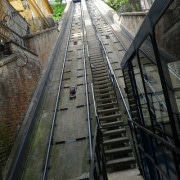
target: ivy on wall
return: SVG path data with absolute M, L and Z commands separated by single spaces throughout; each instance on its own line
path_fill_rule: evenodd
M 56 0 L 57 4 L 55 4 L 51 5 L 53 10 L 53 19 L 55 20 L 59 20 L 61 17 L 63 13 L 66 6 L 66 4 L 62 4 L 62 0 Z
M 126 12 L 133 12 L 142 11 L 141 7 L 140 0 L 107 0 L 106 3 L 112 8 L 117 11 L 121 13 Z

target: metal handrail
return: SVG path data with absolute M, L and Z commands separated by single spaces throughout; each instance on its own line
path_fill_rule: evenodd
M 87 78 L 86 62 L 85 55 L 85 46 L 83 42 L 83 55 L 84 59 L 83 57 L 84 69 L 85 83 L 86 99 L 86 107 L 87 111 L 88 123 L 88 131 L 89 141 L 90 155 L 91 161 L 93 157 L 92 143 L 92 139 L 91 126 L 90 114 L 89 101 L 88 85 Z M 84 17 L 83 13 L 82 8 L 81 6 L 81 12 L 83 19 L 82 21 L 84 22 Z M 84 38 L 86 30 L 84 27 L 83 36 L 83 40 L 84 42 Z M 84 23 L 83 24 L 84 26 Z
M 145 79 L 144 80 L 145 82 L 151 90 L 154 95 L 157 99 L 160 105 L 164 105 L 163 106 L 165 110 L 166 112 L 167 110 L 167 108 L 165 104 L 158 95 L 157 95 L 155 90 L 149 82 Z
M 92 92 L 93 102 L 95 113 L 95 115 L 97 122 L 99 128 L 102 129 L 102 128 L 99 118 L 97 111 L 97 109 L 95 97 L 94 92 L 93 83 L 91 83 L 91 88 Z
M 129 111 L 123 95 L 121 89 L 119 85 L 116 77 L 113 70 L 111 65 L 110 62 L 107 51 L 106 50 L 103 43 L 102 42 L 102 38 L 101 40 L 100 36 L 97 37 L 99 37 L 99 41 L 100 41 L 102 46 L 105 53 L 109 68 L 111 72 L 111 76 L 112 75 L 114 79 L 119 92 L 121 99 L 122 97 L 123 104 L 128 115 L 129 120 L 132 121 L 132 117 Z
M 101 162 L 102 160 L 102 164 L 98 166 L 102 172 L 103 178 L 106 180 L 107 180 L 107 175 L 105 161 L 106 161 L 104 149 L 102 142 L 103 142 L 102 135 L 102 128 L 99 118 L 97 111 L 97 109 L 95 97 L 94 92 L 93 83 L 91 83 L 91 87 L 93 99 L 93 103 L 94 107 L 95 115 L 97 123 L 97 125 L 95 129 L 94 139 L 93 150 L 93 154 L 94 156 L 92 156 L 91 162 L 90 177 L 91 178 L 92 178 L 91 175 L 92 176 L 95 165 L 94 162 L 95 162 L 95 153 L 96 147 L 99 148 L 98 151 L 101 151 L 102 155 L 101 153 L 102 156 L 100 160 Z M 96 141 L 99 140 L 99 142 Z

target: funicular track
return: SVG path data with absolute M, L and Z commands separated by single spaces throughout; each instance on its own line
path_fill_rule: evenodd
M 113 79 L 107 59 L 105 56 L 105 50 L 102 46 L 99 39 L 96 25 L 94 24 L 88 28 L 87 39 L 88 48 L 92 74 L 93 80 L 93 89 L 95 98 L 98 117 L 101 131 L 102 135 L 104 151 L 105 155 L 106 167 L 108 172 L 118 171 L 123 169 L 130 168 L 135 164 L 135 158 L 134 158 L 130 144 L 121 114 L 122 112 L 118 103 L 117 98 L 116 91 L 115 91 Z M 91 11 L 91 9 L 88 5 L 88 10 Z M 91 18 L 92 22 L 93 20 L 92 16 Z
M 37 139 L 35 138 L 25 166 L 22 179 L 49 179 L 53 178 L 58 179 L 75 179 L 86 173 L 83 177 L 87 180 L 89 169 L 89 159 L 92 159 L 91 127 L 88 97 L 89 93 L 87 87 L 89 83 L 90 86 L 91 78 L 87 77 L 85 59 L 87 55 L 90 63 L 97 110 L 100 122 L 100 126 L 103 137 L 103 143 L 106 161 L 106 166 L 109 172 L 121 170 L 127 168 L 134 167 L 135 161 L 122 117 L 122 111 L 117 100 L 116 92 L 112 75 L 113 71 L 110 67 L 105 54 L 105 50 L 100 42 L 96 29 L 95 24 L 92 24 L 91 19 L 87 11 L 82 12 L 82 3 L 75 3 L 71 25 L 69 25 L 69 31 L 68 40 L 63 39 L 63 43 L 67 45 L 65 49 L 61 50 L 58 62 L 54 67 L 54 74 L 50 76 L 51 81 L 49 93 L 46 98 L 47 103 L 43 104 L 40 108 L 42 112 L 39 122 L 41 127 L 37 129 Z M 76 91 L 75 96 L 70 98 L 70 87 L 74 87 Z M 86 36 L 84 36 L 84 27 L 86 30 Z M 82 20 L 83 14 L 85 19 Z M 49 127 L 45 127 L 47 123 Z M 65 51 L 64 56 L 63 51 Z M 60 66 L 60 61 L 62 61 Z
M 75 7 L 73 16 L 71 28 L 69 32 L 69 38 L 68 38 L 66 51 L 64 59 L 64 63 L 62 71 L 62 81 L 59 88 L 62 92 L 58 93 L 56 105 L 57 109 L 56 121 L 55 128 L 49 141 L 50 142 L 51 150 L 47 155 L 47 164 L 44 169 L 43 179 L 49 178 L 64 179 L 74 179 L 79 177 L 77 176 L 88 176 L 88 163 L 89 156 L 92 156 L 91 150 L 92 144 L 91 146 L 90 122 L 89 107 L 87 87 L 87 76 L 85 60 L 84 47 L 83 20 L 82 12 L 81 7 L 81 3 L 77 3 L 72 5 Z M 82 167 L 81 164 L 86 164 Z M 87 174 L 83 173 L 86 172 Z
M 64 31 L 61 30 L 58 41 L 60 43 L 55 50 L 56 56 L 53 56 L 55 62 L 51 68 L 51 74 L 46 78 L 50 81 L 43 102 L 36 110 L 35 117 L 32 118 L 38 122 L 35 128 L 36 130 L 31 146 L 27 146 L 31 148 L 20 152 L 22 155 L 25 151 L 27 155 L 25 162 L 20 162 L 15 166 L 15 170 L 12 175 L 16 179 L 18 176 L 22 179 L 49 179 L 53 178 L 58 179 L 74 179 L 86 172 L 88 175 L 89 167 L 89 156 L 92 156 L 91 149 L 90 121 L 88 95 L 87 88 L 87 77 L 84 52 L 83 25 L 81 3 L 71 3 L 70 17 L 63 26 Z M 22 167 L 20 170 L 20 163 Z

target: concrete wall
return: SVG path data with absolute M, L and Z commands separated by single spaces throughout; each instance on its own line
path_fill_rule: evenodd
M 30 102 L 42 73 L 46 68 L 48 61 L 50 55 L 55 43 L 57 39 L 58 33 L 57 27 L 49 28 L 27 36 L 29 33 L 29 26 L 25 19 L 5 0 L 0 0 L 0 16 L 2 20 L 6 17 L 4 22 L 5 28 L 0 25 L 0 31 L 2 35 L 0 33 L 0 40 L 2 39 L 4 43 L 7 42 L 6 44 L 11 50 L 8 56 L 3 53 L 0 54 L 0 169 L 0 173 L 3 171 L 9 155 L 22 124 L 27 110 L 29 106 Z M 10 31 L 5 27 L 8 27 L 14 31 Z
M 26 43 L 28 47 L 38 54 L 39 58 L 41 62 L 42 68 L 43 69 L 45 68 L 47 64 L 47 60 L 49 55 L 50 54 L 57 39 L 58 33 L 57 27 L 53 27 L 55 28 L 50 28 L 46 30 L 41 31 L 41 32 L 30 35 L 25 38 L 26 39 Z
M 166 12 L 163 16 L 162 18 L 157 25 L 155 30 L 156 36 L 157 41 L 159 46 L 167 52 L 171 54 L 175 58 L 180 59 L 180 19 L 180 4 L 178 1 L 174 1 L 174 2 Z
M 22 37 L 28 34 L 29 28 L 29 26 L 26 20 L 21 16 L 20 15 L 6 0 L 1 0 L 0 3 L 1 10 L 0 11 L 0 19 L 3 20 L 3 25 L 0 26 L 0 39 L 1 39 L 5 42 L 9 40 L 10 39 L 19 44 L 24 45 L 24 43 Z
M 40 78 L 43 71 L 46 67 L 48 62 L 49 56 L 52 50 L 57 39 L 58 33 L 57 27 L 55 27 L 26 37 L 25 39 L 28 49 L 24 48 L 19 45 L 12 42 L 8 43 L 10 47 L 12 54 L 8 56 L 1 57 L 0 66 L 0 129 L 0 144 L 3 146 L 0 146 L 0 157 L 1 167 L 3 168 L 5 164 L 17 135 L 22 123 L 27 110 L 31 101 L 32 96 L 36 88 L 36 86 Z
M 23 0 L 25 1 L 17 0 L 8 0 L 10 3 L 28 22 L 29 23 L 31 32 L 36 32 L 40 30 L 41 29 L 47 29 L 45 28 L 50 27 L 54 26 L 54 22 L 52 18 L 53 11 L 47 0 Z
M 143 21 L 146 14 L 147 13 L 141 12 L 131 12 L 129 13 L 123 13 L 119 15 L 119 23 L 126 27 L 131 33 L 131 34 L 136 35 L 137 31 L 138 31 L 140 26 Z
M 29 104 L 37 83 L 40 77 L 41 73 L 41 66 L 37 59 L 37 56 L 31 54 L 24 50 L 23 51 L 27 56 L 27 60 L 25 65 L 24 59 L 17 59 L 17 55 L 13 54 L 5 58 L 3 58 L 0 62 L 0 119 L 0 160 L 2 168 L 5 165 L 7 158 L 10 152 L 16 136 L 18 132 Z M 18 66 L 22 64 L 24 66 Z
M 139 28 L 145 17 L 146 13 L 147 12 L 136 12 L 120 13 L 120 14 L 115 11 L 111 8 L 105 3 L 102 1 L 98 1 L 99 5 L 99 7 L 102 7 L 104 12 L 105 10 L 106 12 L 111 18 L 117 26 L 123 25 L 134 37 L 137 32 Z

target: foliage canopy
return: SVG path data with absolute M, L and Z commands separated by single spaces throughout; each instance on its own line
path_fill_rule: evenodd
M 66 6 L 66 4 L 55 4 L 57 5 L 52 5 L 53 13 L 54 11 L 53 15 L 53 19 L 55 20 L 59 20 L 61 17 L 63 13 Z M 58 1 L 62 1 L 60 0 L 55 0 Z
M 141 9 L 140 0 L 107 0 L 107 2 L 106 3 L 112 8 L 117 11 L 122 12 L 128 12 L 137 11 L 141 11 Z

